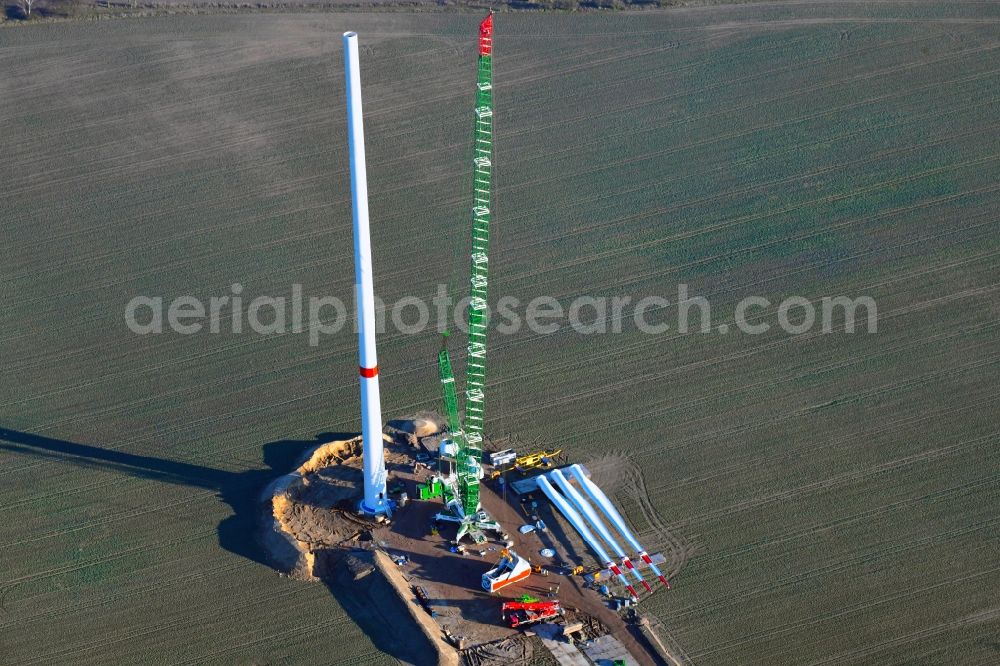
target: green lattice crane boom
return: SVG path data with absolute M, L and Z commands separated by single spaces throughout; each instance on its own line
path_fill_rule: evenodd
M 486 360 L 489 231 L 492 178 L 493 126 L 492 77 L 492 12 L 481 24 L 480 29 L 474 140 L 474 161 L 472 241 L 470 279 L 471 290 L 468 311 L 468 337 L 464 440 L 466 445 L 462 460 L 474 459 L 480 462 L 482 455 Z M 464 477 L 459 471 L 460 489 L 466 514 L 474 506 L 479 508 L 479 478 Z
M 478 72 L 474 138 L 474 183 L 471 266 L 470 274 L 471 296 L 468 308 L 469 330 L 466 393 L 466 420 L 465 427 L 467 444 L 481 451 L 483 436 L 488 278 L 488 262 L 492 176 L 493 127 L 492 76 L 492 13 L 480 26 L 480 53 L 478 61 Z
M 454 488 L 446 499 L 457 499 L 462 507 L 462 519 L 469 515 L 470 519 L 480 510 L 479 497 L 479 488 L 481 451 L 468 446 L 459 416 L 457 392 L 449 354 L 444 346 L 438 355 L 438 362 L 447 422 L 451 440 L 456 448 L 455 455 Z
M 474 135 L 474 157 L 472 243 L 470 280 L 471 290 L 468 311 L 469 334 L 465 402 L 466 414 L 463 428 L 458 415 L 458 398 L 448 350 L 443 347 L 438 358 L 446 415 L 455 448 L 454 492 L 461 509 L 459 537 L 470 531 L 477 536 L 478 528 L 499 529 L 498 525 L 482 512 L 479 497 L 483 435 L 486 360 L 489 232 L 492 179 L 493 133 L 492 68 L 492 46 L 493 18 L 491 12 L 480 24 Z
M 443 345 L 438 357 L 439 375 L 441 380 L 445 411 L 448 428 L 453 437 L 461 436 L 462 428 L 459 413 L 457 392 L 449 354 Z

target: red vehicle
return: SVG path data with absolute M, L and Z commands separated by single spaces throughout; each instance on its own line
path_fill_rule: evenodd
M 561 616 L 563 612 L 559 600 L 548 601 L 526 602 L 515 601 L 507 602 L 502 605 L 502 618 L 513 628 L 527 625 Z

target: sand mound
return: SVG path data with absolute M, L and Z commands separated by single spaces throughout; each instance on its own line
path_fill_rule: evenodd
M 442 432 L 445 424 L 440 416 L 432 412 L 421 412 L 413 416 L 401 419 L 390 421 L 388 425 L 392 428 L 398 431 L 418 438 L 429 437 Z
M 334 548 L 357 540 L 368 525 L 350 514 L 359 495 L 362 482 L 361 469 L 361 439 L 356 438 L 323 444 L 310 451 L 296 470 L 279 478 L 268 487 L 263 498 L 270 507 L 270 519 L 262 539 L 276 567 L 300 578 L 315 579 L 316 552 L 323 549 Z

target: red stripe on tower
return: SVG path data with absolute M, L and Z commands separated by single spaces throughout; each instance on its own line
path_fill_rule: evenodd
M 479 56 L 490 56 L 492 48 L 493 16 L 492 11 L 481 23 L 479 29 Z
M 378 375 L 378 365 L 371 368 L 359 367 L 360 375 L 365 378 L 372 378 Z

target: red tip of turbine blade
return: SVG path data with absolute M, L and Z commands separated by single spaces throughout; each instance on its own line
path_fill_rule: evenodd
M 633 586 L 629 585 L 626 586 L 632 597 L 637 599 L 640 597 L 639 596 Z
M 670 589 L 670 585 L 666 578 L 663 575 L 659 576 L 659 580 L 668 588 L 666 589 Z
M 646 591 L 652 593 L 652 589 L 648 583 L 644 580 L 642 581 L 641 582 L 644 587 L 645 587 Z

